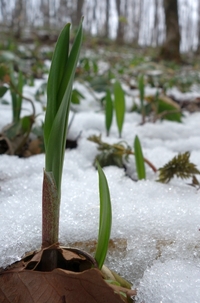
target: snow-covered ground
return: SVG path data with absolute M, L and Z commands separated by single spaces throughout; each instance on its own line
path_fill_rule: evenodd
M 104 169 L 110 188 L 112 203 L 113 217 L 111 238 L 116 246 L 109 251 L 106 261 L 106 265 L 131 281 L 138 291 L 137 302 L 154 303 L 200 303 L 200 191 L 187 185 L 191 180 L 172 179 L 167 185 L 156 182 L 157 177 L 147 165 L 147 180 L 135 182 L 126 176 L 122 169 L 110 166 Z M 77 112 L 69 133 L 69 138 L 75 138 L 81 133 L 77 149 L 67 150 L 64 165 L 62 188 L 62 198 L 60 214 L 60 243 L 71 246 L 76 242 L 82 242 L 83 249 L 89 249 L 92 241 L 97 239 L 99 214 L 98 175 L 92 164 L 94 159 L 98 152 L 95 144 L 87 140 L 89 135 L 102 134 L 102 139 L 112 143 L 119 141 L 115 120 L 112 126 L 110 137 L 106 137 L 104 115 L 101 111 L 93 110 L 97 105 L 89 93 L 87 97 L 82 103 L 82 110 Z M 41 201 L 44 158 L 43 154 L 24 159 L 13 156 L 0 155 L 0 267 L 4 267 L 13 262 L 20 259 L 25 252 L 39 248 L 41 243 Z M 150 160 L 158 169 L 180 152 L 191 151 L 190 159 L 200 170 L 200 113 L 185 114 L 182 124 L 166 121 L 139 125 L 142 117 L 136 113 L 126 113 L 125 121 L 122 134 L 122 139 L 132 146 L 135 135 L 139 136 L 143 149 L 144 156 Z M 11 110 L 9 106 L 0 104 L 0 129 L 11 121 Z M 26 87 L 25 95 L 33 97 L 34 89 Z M 41 106 L 37 102 L 37 111 L 40 112 Z M 134 158 L 129 160 L 134 169 Z M 84 111 L 84 102 L 88 104 L 88 108 Z

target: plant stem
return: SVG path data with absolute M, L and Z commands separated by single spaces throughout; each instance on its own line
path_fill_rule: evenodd
M 43 208 L 42 217 L 43 224 L 42 229 L 42 248 L 44 248 L 58 242 L 59 226 L 60 195 L 59 195 L 55 181 L 53 177 L 52 173 L 47 172 L 44 170 L 43 188 L 42 195 L 42 210 Z

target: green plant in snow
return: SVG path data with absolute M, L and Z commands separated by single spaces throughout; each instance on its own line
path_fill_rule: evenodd
M 163 183 L 167 183 L 175 176 L 182 179 L 187 179 L 194 176 L 196 174 L 200 174 L 200 172 L 196 167 L 196 165 L 191 162 L 190 163 L 189 157 L 190 159 L 190 154 L 188 151 L 182 154 L 179 154 L 176 156 L 161 168 L 159 168 L 159 176 L 158 181 Z
M 9 90 L 11 94 L 12 100 L 12 111 L 13 115 L 12 119 L 12 123 L 5 126 L 2 130 L 0 136 L 0 154 L 6 153 L 10 155 L 22 155 L 24 150 L 24 146 L 25 146 L 28 140 L 35 118 L 35 107 L 32 100 L 22 95 L 23 83 L 24 85 L 23 77 L 20 71 L 17 77 L 14 73 L 13 69 L 4 64 L 0 64 L 0 97 L 3 97 L 5 93 Z M 22 103 L 23 100 L 27 101 L 31 104 L 32 108 L 32 114 L 21 117 L 21 113 Z
M 99 185 L 100 207 L 100 213 L 99 226 L 99 230 L 97 246 L 95 254 L 95 258 L 97 262 L 100 269 L 102 268 L 107 253 L 110 236 L 111 231 L 112 217 L 112 213 L 110 195 L 108 184 L 105 176 L 103 171 L 98 163 L 97 163 L 99 178 Z
M 107 90 L 105 98 L 105 122 L 107 134 L 107 136 L 109 136 L 110 128 L 112 124 L 113 116 L 113 103 L 110 90 Z
M 125 112 L 125 101 L 124 92 L 119 81 L 116 81 L 114 85 L 114 106 L 116 117 L 117 124 L 118 128 L 119 137 L 121 137 L 124 120 Z
M 97 136 L 95 135 L 88 137 L 88 140 L 97 144 L 99 146 L 97 147 L 100 152 L 96 157 L 94 161 L 94 165 L 96 165 L 97 160 L 102 167 L 107 166 L 113 165 L 122 168 L 124 168 L 124 158 L 127 162 L 129 158 L 129 156 L 133 155 L 135 156 L 135 153 L 128 144 L 124 141 L 119 142 L 115 144 L 110 144 L 102 141 L 101 136 L 101 135 Z M 147 159 L 143 157 L 144 162 L 151 167 L 151 168 L 155 173 L 157 170 L 153 164 Z M 136 152 L 140 155 L 136 155 L 137 159 L 142 156 L 141 155 L 141 151 L 138 153 L 138 141 L 136 144 Z M 142 172 L 142 168 L 139 168 L 140 173 Z M 141 159 L 138 160 L 141 166 Z M 140 176 L 144 176 L 144 172 Z
M 47 87 L 47 106 L 44 127 L 44 141 L 46 153 L 43 187 L 43 223 L 42 246 L 45 247 L 57 242 L 58 242 L 59 215 L 61 192 L 61 182 L 65 149 L 69 111 L 70 107 L 71 95 L 73 82 L 80 51 L 82 40 L 82 23 L 80 26 L 70 52 L 69 50 L 70 32 L 70 24 L 67 24 L 63 29 L 60 35 L 54 52 L 49 75 Z
M 144 159 L 141 144 L 139 139 L 138 136 L 136 136 L 134 142 L 134 150 L 136 166 L 138 178 L 139 180 L 144 179 L 146 179 L 146 173 Z
M 81 46 L 82 40 L 82 23 L 80 26 L 70 52 L 69 50 L 70 24 L 67 24 L 62 31 L 57 42 L 52 61 L 47 87 L 47 107 L 44 126 L 44 138 L 46 154 L 43 187 L 43 223 L 42 246 L 45 247 L 58 242 L 59 213 L 61 194 L 61 182 L 66 140 L 69 112 L 71 99 L 72 87 Z M 100 201 L 100 212 L 99 233 L 96 254 L 94 255 L 100 269 L 102 267 L 107 252 L 111 226 L 111 206 L 109 190 L 106 178 L 100 166 L 98 165 Z
M 138 84 L 140 96 L 141 113 L 142 117 L 142 124 L 144 124 L 145 123 L 146 113 L 145 113 L 144 98 L 145 91 L 144 76 L 142 75 L 139 77 Z

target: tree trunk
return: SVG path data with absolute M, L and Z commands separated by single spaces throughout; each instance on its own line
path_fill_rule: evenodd
M 152 35 L 152 44 L 153 46 L 157 46 L 158 44 L 158 39 L 159 29 L 158 31 L 159 21 L 158 11 L 159 1 L 157 0 L 155 0 L 154 4 L 155 6 L 154 21 L 154 27 Z
M 200 0 L 198 0 L 198 22 L 197 29 L 198 33 L 197 31 L 198 40 L 197 51 L 196 51 L 199 55 L 200 51 Z
M 76 18 L 75 25 L 78 26 L 80 22 L 82 15 L 82 11 L 84 3 L 84 0 L 78 0 L 77 3 Z
M 49 0 L 42 0 L 40 7 L 41 11 L 43 15 L 43 24 L 46 29 L 49 29 L 50 27 L 50 5 Z
M 180 31 L 179 27 L 178 8 L 178 0 L 164 0 L 165 23 L 166 25 L 166 40 L 164 44 L 161 49 L 160 55 L 160 59 L 161 58 L 165 60 L 170 60 L 179 61 L 181 60 L 180 51 Z
M 105 37 L 108 38 L 109 38 L 109 21 L 110 7 L 110 0 L 106 0 L 106 13 L 105 28 Z
M 125 19 L 122 15 L 121 10 L 122 12 L 121 7 L 121 0 L 116 0 L 116 4 L 118 19 L 118 24 L 116 40 L 118 44 L 123 44 L 124 40 L 124 30 L 125 22 L 124 18 Z
M 23 0 L 17 0 L 15 3 L 15 7 L 13 11 L 12 18 L 12 26 L 15 37 L 18 39 L 21 37 L 21 33 L 23 24 L 22 25 L 23 19 L 23 12 L 24 14 L 23 5 Z

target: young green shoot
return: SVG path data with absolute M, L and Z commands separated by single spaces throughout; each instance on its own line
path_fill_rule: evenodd
M 97 161 L 98 174 L 99 176 L 99 185 L 100 207 L 99 229 L 99 230 L 97 246 L 95 254 L 95 258 L 98 264 L 100 270 L 102 268 L 107 253 L 110 236 L 111 231 L 112 217 L 112 213 L 110 195 L 108 184 L 104 173 Z
M 12 119 L 14 123 L 18 122 L 20 120 L 20 116 L 22 104 L 22 98 L 23 84 L 23 80 L 24 82 L 22 72 L 19 72 L 18 78 L 15 77 L 13 68 L 11 68 L 10 74 L 10 78 L 15 87 L 16 87 L 19 93 L 18 95 L 11 85 L 10 89 L 12 101 L 12 113 L 13 117 Z
M 136 166 L 138 178 L 139 180 L 144 179 L 146 179 L 146 175 L 144 159 L 142 150 L 141 146 L 140 141 L 137 135 L 136 136 L 134 142 L 134 150 Z
M 107 90 L 106 96 L 105 99 L 105 122 L 107 134 L 107 136 L 109 136 L 110 128 L 112 123 L 113 115 L 113 103 L 110 90 Z
M 144 76 L 142 75 L 139 77 L 138 84 L 140 96 L 141 109 L 142 119 L 142 124 L 146 123 L 145 122 L 145 116 L 146 118 L 144 103 L 144 91 L 145 87 L 144 82 Z
M 125 103 L 124 92 L 119 81 L 116 81 L 114 85 L 114 102 L 116 117 L 117 124 L 118 128 L 119 136 L 121 139 L 122 130 L 124 121 L 125 111 Z
M 82 22 L 81 22 L 76 35 L 76 36 L 70 52 L 69 50 L 70 40 L 70 24 L 65 25 L 58 38 L 52 60 L 47 87 L 47 107 L 44 126 L 44 141 L 46 153 L 43 186 L 43 216 L 42 245 L 43 248 L 55 243 L 58 242 L 59 222 L 59 215 L 61 191 L 61 182 L 65 149 L 67 130 L 72 88 L 75 73 L 80 51 L 82 40 Z

